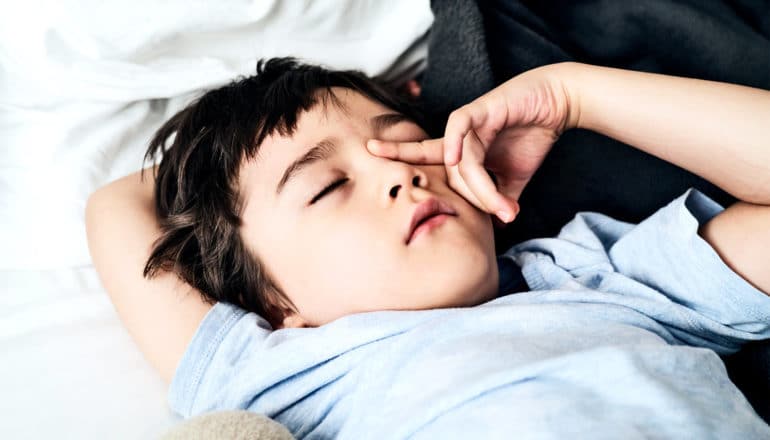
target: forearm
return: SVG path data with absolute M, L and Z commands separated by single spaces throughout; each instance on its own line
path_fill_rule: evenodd
M 564 77 L 574 110 L 570 125 L 604 134 L 697 174 L 740 199 L 755 204 L 770 205 L 770 91 L 729 84 L 577 64 L 568 64 Z
M 176 366 L 199 323 L 211 306 L 203 301 L 199 292 L 169 273 L 163 273 L 152 279 L 142 277 L 142 271 L 149 255 L 151 245 L 160 233 L 153 205 L 153 170 L 148 168 L 143 182 L 138 172 L 124 177 L 96 191 L 89 199 L 86 211 L 86 225 L 89 247 L 95 267 L 123 323 L 149 361 L 159 372 L 165 380 L 170 381 Z

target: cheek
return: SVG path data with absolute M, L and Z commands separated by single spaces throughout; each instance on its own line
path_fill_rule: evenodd
M 473 208 L 473 217 L 474 221 L 478 226 L 480 232 L 484 234 L 484 236 L 493 235 L 494 227 L 492 217 L 489 213 Z
M 295 268 L 296 277 L 292 282 L 295 304 L 306 317 L 318 323 L 324 323 L 352 313 L 390 308 L 393 306 L 383 301 L 382 289 L 393 282 L 393 274 L 402 272 L 392 265 L 397 259 L 394 251 L 381 247 L 376 240 L 366 239 L 370 235 L 359 229 L 339 227 L 316 239 L 303 254 L 301 261 L 296 261 Z
M 479 239 L 481 240 L 487 237 L 492 236 L 493 241 L 493 231 L 494 229 L 491 215 L 477 208 L 457 193 L 457 199 L 454 203 L 455 207 L 464 219 L 466 223 L 475 233 L 479 234 Z
M 330 278 L 343 277 L 351 283 L 364 276 L 368 279 L 383 272 L 392 271 L 394 262 L 398 256 L 398 245 L 397 236 L 384 224 L 372 218 L 368 218 L 355 221 L 348 219 L 344 222 L 339 221 L 326 227 L 323 236 L 317 239 L 317 254 L 314 258 L 319 265 L 326 268 Z

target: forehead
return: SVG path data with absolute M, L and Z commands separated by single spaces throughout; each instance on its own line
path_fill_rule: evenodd
M 268 168 L 260 171 L 275 171 L 276 164 L 285 164 L 310 147 L 314 143 L 330 135 L 341 136 L 355 132 L 366 133 L 370 127 L 370 121 L 373 116 L 388 112 L 395 112 L 386 106 L 367 97 L 356 91 L 347 88 L 333 87 L 330 93 L 319 92 L 319 96 L 315 105 L 308 110 L 298 114 L 296 127 L 290 135 L 283 135 L 276 131 L 267 137 L 259 147 L 255 161 L 257 168 Z
M 316 104 L 308 110 L 297 115 L 297 123 L 293 132 L 289 135 L 282 135 L 277 131 L 266 137 L 264 142 L 259 146 L 256 159 L 258 163 L 288 155 L 295 156 L 297 152 L 309 147 L 307 142 L 317 140 L 325 136 L 325 132 L 342 129 L 351 129 L 355 130 L 368 128 L 371 117 L 385 112 L 395 112 L 386 106 L 367 97 L 356 91 L 347 88 L 333 87 L 329 93 L 319 92 Z
M 275 185 L 284 169 L 288 164 L 318 141 L 328 136 L 337 136 L 341 137 L 355 133 L 367 134 L 370 119 L 374 116 L 395 111 L 355 91 L 347 88 L 333 87 L 330 93 L 319 92 L 317 103 L 307 111 L 302 112 L 298 115 L 295 129 L 291 135 L 282 135 L 277 131 L 266 137 L 259 147 L 255 158 L 245 160 L 241 167 L 239 177 L 240 192 L 245 202 L 257 197 L 261 198 L 271 196 L 269 189 Z
M 336 117 L 344 121 L 348 120 L 351 121 L 359 120 L 363 122 L 367 121 L 369 117 L 386 111 L 394 111 L 381 103 L 368 97 L 357 91 L 351 89 L 339 87 L 331 87 L 329 94 L 324 91 L 319 92 L 317 104 L 307 111 L 300 114 L 298 120 L 304 119 L 308 122 L 323 120 Z

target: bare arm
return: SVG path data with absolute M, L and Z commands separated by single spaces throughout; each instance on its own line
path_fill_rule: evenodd
M 759 289 L 770 294 L 770 183 L 770 91 L 729 84 L 591 66 L 571 64 L 565 73 L 571 88 L 572 108 L 578 108 L 571 125 L 592 130 L 614 138 L 682 167 L 712 182 L 742 201 L 731 206 L 700 229 L 700 235 L 709 242 L 731 268 Z
M 544 66 L 522 73 L 453 112 L 448 120 L 444 138 L 407 142 L 370 141 L 366 146 L 372 154 L 408 162 L 445 165 L 450 186 L 477 207 L 508 223 L 518 211 L 518 199 L 558 137 L 567 128 L 583 128 L 606 135 L 693 172 L 742 200 L 703 226 L 699 231 L 732 269 L 761 290 L 770 294 L 770 136 L 770 91 L 730 84 L 631 71 L 567 62 Z M 489 171 L 496 175 L 497 182 L 491 181 Z
M 713 183 L 741 200 L 755 204 L 770 205 L 770 91 L 731 84 L 576 64 L 568 73 L 572 99 L 578 101 L 570 107 L 579 109 L 573 116 L 573 126 L 598 132 L 628 144 L 688 170 Z
M 154 211 L 153 198 L 154 179 L 152 169 L 147 169 L 142 182 L 138 172 L 119 179 L 99 189 L 89 197 L 86 210 L 86 224 L 89 249 L 96 269 L 123 323 L 147 359 L 166 381 L 170 382 L 179 361 L 202 319 L 211 307 L 201 298 L 200 293 L 171 273 L 163 273 L 150 280 L 143 278 L 142 272 L 153 242 L 160 234 Z
M 740 202 L 730 207 L 700 228 L 699 233 L 716 251 L 727 265 L 758 289 L 770 295 L 770 206 L 757 205 Z

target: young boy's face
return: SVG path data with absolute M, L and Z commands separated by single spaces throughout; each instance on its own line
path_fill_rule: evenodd
M 266 271 L 297 308 L 297 313 L 283 322 L 285 326 L 318 326 L 352 313 L 383 310 L 412 310 L 476 305 L 493 298 L 497 294 L 498 277 L 491 218 L 450 188 L 444 165 L 418 166 L 374 156 L 366 150 L 366 141 L 373 138 L 398 141 L 426 140 L 427 134 L 415 123 L 394 117 L 379 117 L 396 112 L 349 89 L 333 88 L 334 95 L 341 105 L 329 101 L 301 114 L 295 131 L 291 137 L 274 134 L 264 141 L 255 160 L 244 163 L 240 176 L 240 188 L 244 199 L 242 235 L 250 249 L 260 258 Z M 450 206 L 457 215 L 444 217 L 443 224 L 418 234 L 406 244 L 410 224 L 417 205 L 430 198 L 436 198 Z M 328 158 L 316 161 L 298 171 L 277 190 L 287 168 L 315 146 L 332 152 Z M 340 179 L 346 179 L 319 199 L 311 202 L 324 188 Z

